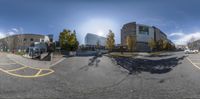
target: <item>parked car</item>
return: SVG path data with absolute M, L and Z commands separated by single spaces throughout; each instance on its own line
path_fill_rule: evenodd
M 196 53 L 199 53 L 199 51 L 197 50 L 192 50 Z
M 188 49 L 184 51 L 186 55 L 187 54 L 195 54 L 199 52 L 198 50 L 192 50 Z

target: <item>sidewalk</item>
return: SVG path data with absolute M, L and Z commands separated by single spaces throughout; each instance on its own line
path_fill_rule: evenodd
M 53 66 L 59 63 L 65 59 L 66 58 L 60 57 L 58 59 L 54 59 L 53 61 L 42 61 L 36 60 L 25 58 L 22 56 L 17 55 L 13 54 L 7 54 L 7 57 L 17 63 L 23 65 L 32 67 L 37 68 L 48 69 Z

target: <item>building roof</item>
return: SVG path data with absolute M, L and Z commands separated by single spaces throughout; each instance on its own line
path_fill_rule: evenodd
M 34 36 L 32 35 L 37 36 L 46 36 L 44 35 L 38 34 L 34 34 L 30 33 L 32 34 L 26 33 L 24 34 L 17 34 L 6 36 L 8 37 L 0 38 L 3 39 L 9 37 L 19 36 L 22 35 L 31 35 Z

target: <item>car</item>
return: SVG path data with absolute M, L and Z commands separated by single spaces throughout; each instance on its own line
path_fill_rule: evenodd
M 184 50 L 185 54 L 189 54 L 190 52 L 190 50 L 186 49 L 188 50 Z
M 193 49 L 194 53 L 199 53 L 199 51 L 198 50 L 194 50 Z
M 188 49 L 184 51 L 186 55 L 187 54 L 196 54 L 200 51 L 196 50 L 192 50 Z

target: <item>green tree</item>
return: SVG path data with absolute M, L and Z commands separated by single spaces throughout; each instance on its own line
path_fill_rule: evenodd
M 150 48 L 152 52 L 156 47 L 156 43 L 154 39 L 152 37 L 148 42 L 148 45 Z
M 111 50 L 113 49 L 115 45 L 115 41 L 114 36 L 115 36 L 113 32 L 110 30 L 109 31 L 109 32 L 107 36 L 106 43 L 106 47 L 109 51 L 113 51 Z
M 74 51 L 78 49 L 79 42 L 78 41 L 76 37 L 76 32 L 75 31 L 71 32 L 70 30 L 64 29 L 62 33 L 61 31 L 59 38 L 61 49 L 70 51 Z
M 167 40 L 163 40 L 162 47 L 163 50 L 168 50 L 169 46 L 169 44 Z
M 162 49 L 163 51 L 163 39 L 161 39 L 156 42 L 157 44 L 156 43 L 157 47 L 157 50 L 161 51 Z
M 136 47 L 136 40 L 135 36 L 132 36 L 130 35 L 126 37 L 126 44 L 128 48 L 129 51 L 134 51 Z
M 78 49 L 79 43 L 76 37 L 76 32 L 74 31 L 75 32 L 71 33 L 69 41 L 69 47 L 70 51 L 74 51 Z
M 70 32 L 72 31 L 64 29 L 63 32 L 60 33 L 59 40 L 61 49 L 66 50 L 67 50 L 67 47 L 68 41 L 70 37 Z

